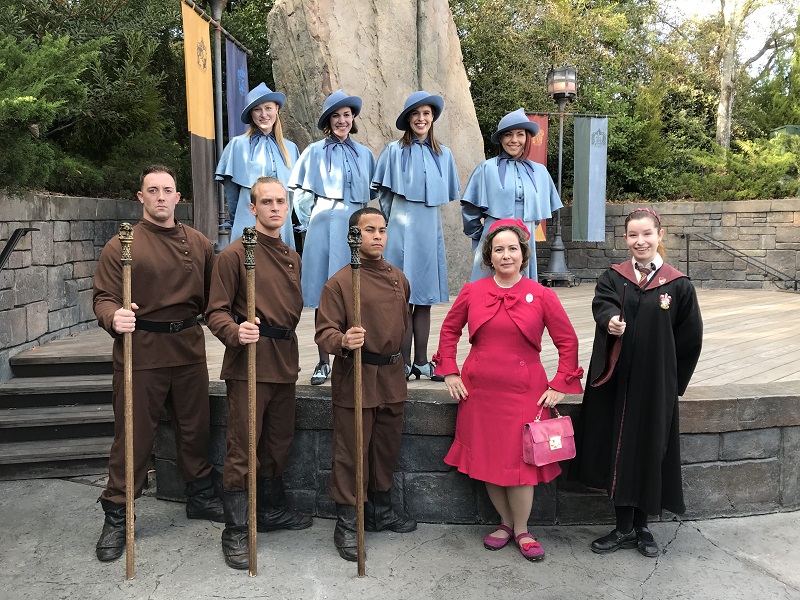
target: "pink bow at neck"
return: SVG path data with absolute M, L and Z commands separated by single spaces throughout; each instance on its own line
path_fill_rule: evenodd
M 514 293 L 502 292 L 499 293 L 495 291 L 491 290 L 487 292 L 486 302 L 486 306 L 492 306 L 501 300 L 504 301 L 506 308 L 510 308 L 518 300 L 518 295 Z

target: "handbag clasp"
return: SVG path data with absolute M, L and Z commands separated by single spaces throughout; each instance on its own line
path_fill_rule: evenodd
M 549 438 L 550 450 L 554 450 L 561 449 L 562 447 L 561 436 L 553 436 Z

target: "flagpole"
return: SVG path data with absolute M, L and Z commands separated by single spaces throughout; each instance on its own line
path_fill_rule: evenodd
M 215 120 L 216 156 L 217 162 L 222 155 L 223 148 L 222 99 L 222 62 L 221 39 L 221 22 L 222 12 L 228 0 L 211 0 L 212 16 L 217 23 L 214 29 L 214 58 L 213 65 L 215 96 Z M 218 253 L 230 243 L 230 228 L 223 225 L 225 221 L 225 199 L 221 182 L 215 185 L 219 211 L 219 228 L 217 246 Z

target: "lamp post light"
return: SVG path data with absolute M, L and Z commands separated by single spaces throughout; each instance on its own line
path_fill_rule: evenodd
M 559 68 L 552 68 L 547 75 L 547 88 L 548 94 L 557 104 L 559 116 L 559 133 L 558 176 L 557 189 L 560 199 L 562 192 L 563 138 L 564 109 L 567 103 L 574 101 L 577 96 L 577 72 L 574 67 L 564 66 Z M 561 208 L 556 212 L 556 228 L 553 241 L 551 245 L 551 253 L 547 271 L 540 275 L 540 279 L 544 282 L 553 284 L 557 281 L 564 281 L 571 286 L 576 280 L 575 276 L 569 272 L 566 262 L 564 245 L 561 232 Z

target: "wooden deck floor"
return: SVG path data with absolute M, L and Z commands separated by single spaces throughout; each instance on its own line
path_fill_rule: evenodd
M 766 384 L 800 380 L 800 294 L 766 290 L 697 290 L 705 325 L 704 348 L 691 386 L 723 386 L 731 384 Z M 40 361 L 62 361 L 79 356 L 88 361 L 110 360 L 111 339 L 103 330 L 93 329 L 31 349 L 18 357 Z M 556 288 L 557 292 L 579 336 L 581 365 L 588 367 L 594 328 L 591 312 L 592 285 L 584 285 L 574 288 Z M 301 374 L 299 384 L 307 384 L 318 358 L 313 339 L 313 310 L 305 310 L 299 328 Z M 206 330 L 209 373 L 212 380 L 218 379 L 224 349 L 221 343 Z M 450 305 L 438 305 L 432 311 L 432 334 L 429 349 L 432 355 L 438 341 L 438 331 Z M 552 373 L 557 363 L 557 352 L 545 335 L 542 354 L 542 361 L 548 373 Z M 409 387 L 423 389 L 443 385 L 429 380 L 411 381 Z M 463 361 L 469 350 L 465 335 L 459 348 L 459 361 Z

